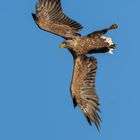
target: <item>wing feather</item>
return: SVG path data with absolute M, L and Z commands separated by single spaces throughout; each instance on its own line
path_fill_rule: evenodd
M 73 77 L 71 85 L 71 93 L 73 98 L 84 114 L 90 124 L 93 122 L 94 122 L 97 128 L 98 129 L 99 129 L 100 123 L 101 120 L 99 115 L 98 112 L 100 112 L 99 107 L 99 100 L 96 93 L 95 84 L 95 79 L 97 66 L 97 62 L 95 58 L 91 57 L 90 58 L 85 56 L 78 56 L 75 60 L 75 64 L 74 68 Z
M 59 0 L 39 0 L 37 4 L 36 5 L 36 12 L 37 13 L 33 14 L 33 17 L 39 27 L 40 28 L 44 30 L 55 34 L 66 38 L 67 37 L 72 37 L 79 34 L 77 32 L 81 30 L 84 27 L 77 22 L 73 20 L 67 16 L 63 13 L 61 5 L 61 1 Z

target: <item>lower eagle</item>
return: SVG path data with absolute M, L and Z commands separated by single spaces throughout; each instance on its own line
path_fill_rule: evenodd
M 104 30 L 95 31 L 85 36 L 81 36 L 78 32 L 83 28 L 83 26 L 77 22 L 73 20 L 64 14 L 61 5 L 61 0 L 39 0 L 39 1 L 36 5 L 36 14 L 32 13 L 33 18 L 40 29 L 50 32 L 61 37 L 65 39 L 63 43 L 60 46 L 60 48 L 67 48 L 70 52 L 72 55 L 74 60 L 74 64 L 73 77 L 71 83 L 71 95 L 73 100 L 74 106 L 77 106 L 77 104 L 87 119 L 90 125 L 93 123 L 96 125 L 97 129 L 99 129 L 101 118 L 100 120 L 99 111 L 100 113 L 99 104 L 99 99 L 96 93 L 95 83 L 95 79 L 97 66 L 97 60 L 93 57 L 87 57 L 87 54 L 98 53 L 104 53 L 108 52 L 112 54 L 113 49 L 116 47 L 111 38 L 103 36 L 106 33 L 110 30 L 115 29 L 117 28 L 117 24 L 113 24 L 107 28 L 103 29 Z

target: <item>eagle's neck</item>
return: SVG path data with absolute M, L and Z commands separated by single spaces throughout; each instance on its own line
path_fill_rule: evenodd
M 72 55 L 74 59 L 78 56 L 77 55 L 76 52 L 69 48 L 68 49 Z

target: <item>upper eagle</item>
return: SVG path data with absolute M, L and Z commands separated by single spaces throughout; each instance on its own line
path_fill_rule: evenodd
M 95 86 L 95 77 L 97 65 L 97 63 L 96 59 L 91 57 L 87 57 L 86 54 L 97 53 L 103 53 L 108 52 L 112 53 L 112 51 L 115 47 L 115 44 L 113 43 L 111 38 L 103 36 L 102 35 L 106 33 L 110 30 L 118 28 L 116 24 L 113 24 L 107 28 L 97 31 L 95 31 L 85 36 L 81 36 L 78 32 L 83 28 L 83 26 L 77 22 L 73 20 L 64 14 L 61 5 L 61 1 L 59 0 L 39 0 L 39 1 L 36 5 L 36 14 L 32 13 L 33 18 L 38 26 L 40 28 L 48 32 L 50 32 L 56 35 L 63 37 L 65 40 L 60 46 L 62 48 L 67 48 L 71 53 L 74 59 L 74 69 L 73 76 L 71 84 L 71 93 L 73 100 L 75 106 L 78 105 L 84 114 L 90 124 L 94 122 L 97 128 L 99 128 L 100 122 L 100 118 L 98 113 L 99 111 L 99 101 L 96 93 Z

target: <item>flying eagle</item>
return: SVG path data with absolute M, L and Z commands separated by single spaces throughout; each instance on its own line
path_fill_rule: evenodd
M 102 30 L 92 32 L 86 36 L 82 36 L 78 33 L 83 27 L 82 25 L 75 21 L 70 18 L 63 13 L 61 5 L 61 0 L 39 0 L 39 1 L 36 5 L 36 11 L 35 15 L 33 12 L 32 16 L 39 28 L 64 38 L 64 42 L 59 46 L 62 48 L 67 48 L 71 53 L 74 59 L 74 65 L 73 76 L 71 84 L 71 93 L 74 105 L 74 107 L 78 105 L 90 124 L 95 123 L 96 127 L 99 128 L 101 119 L 100 120 L 99 111 L 100 113 L 99 106 L 99 100 L 96 93 L 95 86 L 95 78 L 97 66 L 97 62 L 95 58 L 91 57 L 87 57 L 86 54 L 97 53 L 103 53 L 108 52 L 112 53 L 112 51 L 115 47 L 115 44 L 113 43 L 111 38 L 103 36 L 103 34 L 107 33 L 107 31 L 118 28 L 116 24 L 113 24 L 109 27 Z

